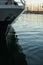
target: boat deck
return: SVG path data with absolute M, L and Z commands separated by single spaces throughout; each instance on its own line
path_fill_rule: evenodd
M 1 10 L 3 8 L 25 8 L 23 6 L 19 6 L 13 5 L 0 5 Z

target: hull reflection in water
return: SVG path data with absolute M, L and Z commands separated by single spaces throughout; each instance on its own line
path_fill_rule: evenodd
M 26 58 L 28 65 L 43 65 L 43 15 L 39 14 L 34 15 L 36 14 L 23 14 L 15 21 L 13 22 L 17 22 L 12 24 L 12 25 L 14 29 L 15 30 L 17 35 L 18 35 L 19 42 L 19 46 L 20 44 L 22 48 L 24 53 L 26 56 Z
M 27 63 L 25 59 L 25 55 L 22 51 L 22 49 L 18 42 L 18 39 L 16 33 L 12 27 L 10 26 L 12 25 L 9 25 L 6 32 L 6 37 L 7 49 L 7 53 L 8 51 L 7 55 L 7 59 L 6 57 L 7 61 L 7 65 L 9 64 L 12 65 L 12 64 L 15 65 L 27 65 Z

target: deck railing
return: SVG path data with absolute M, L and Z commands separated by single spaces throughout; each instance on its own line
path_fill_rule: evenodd
M 9 5 L 13 4 L 17 5 L 18 4 L 19 5 L 20 4 L 25 6 L 25 0 L 20 0 L 20 2 L 17 2 L 17 0 L 12 2 L 12 0 L 11 1 L 5 0 L 7 1 L 2 0 L 4 1 L 0 1 L 0 5 L 4 5 L 4 4 L 8 5 L 9 3 Z

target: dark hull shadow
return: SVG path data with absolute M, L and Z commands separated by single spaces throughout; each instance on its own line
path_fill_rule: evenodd
M 10 25 L 9 30 L 11 29 L 10 34 L 9 36 L 8 34 L 9 32 L 8 30 L 5 36 L 5 33 L 7 28 L 7 24 L 5 23 L 0 23 L 0 65 L 4 64 L 9 65 L 27 65 L 26 58 L 25 54 L 22 52 L 22 48 L 20 47 L 18 43 L 19 43 L 18 40 L 17 36 L 15 36 L 16 33 L 15 32 L 11 26 Z M 11 34 L 14 34 L 14 36 L 12 35 Z

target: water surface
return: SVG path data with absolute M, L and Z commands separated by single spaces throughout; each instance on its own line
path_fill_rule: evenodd
M 18 37 L 19 41 L 19 45 L 22 47 L 23 51 L 23 52 L 26 56 L 26 60 L 28 64 L 29 65 L 43 65 L 43 15 L 39 14 L 22 14 L 21 16 L 17 18 L 17 20 L 13 22 L 12 26 L 16 32 L 16 34 Z M 14 24 L 14 22 L 15 22 L 15 23 Z

